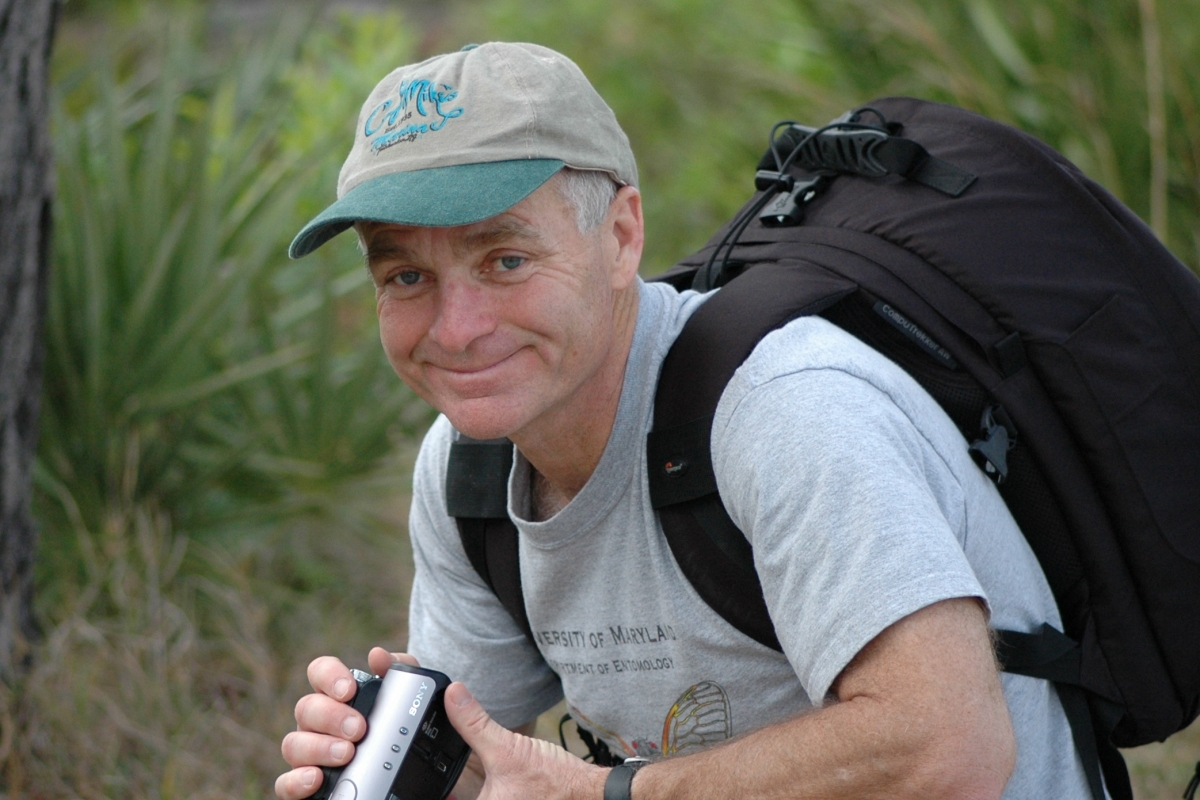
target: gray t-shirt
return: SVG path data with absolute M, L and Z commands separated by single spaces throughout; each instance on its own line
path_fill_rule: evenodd
M 936 404 L 903 370 L 823 319 L 804 317 L 765 337 L 727 386 L 716 412 L 712 435 L 713 465 L 726 509 L 750 541 L 783 654 L 764 647 L 733 628 L 704 603 L 678 569 L 650 504 L 644 443 L 662 358 L 703 296 L 643 283 L 637 325 L 612 434 L 593 476 L 571 503 L 548 521 L 530 522 L 530 466 L 518 453 L 509 482 L 509 512 L 521 532 L 520 557 L 525 601 L 537 644 L 531 644 L 467 562 L 454 521 L 445 514 L 444 473 L 453 430 L 443 417 L 430 430 L 417 461 L 410 526 L 416 570 L 411 604 L 409 653 L 466 684 L 501 725 L 523 724 L 565 696 L 573 716 L 620 754 L 682 754 L 834 701 L 829 686 L 858 651 L 888 625 L 931 603 L 960 596 L 986 599 L 994 627 L 1033 631 L 1044 622 L 1061 627 L 1057 608 L 1040 569 L 993 485 L 970 459 L 961 435 Z M 1045 681 L 1004 674 L 1002 680 L 1017 736 L 1019 761 L 1005 798 L 1090 797 L 1057 696 Z

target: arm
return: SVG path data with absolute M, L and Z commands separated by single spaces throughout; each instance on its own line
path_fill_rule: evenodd
M 703 753 L 667 759 L 639 771 L 633 785 L 635 800 L 824 797 L 999 798 L 1015 764 L 1015 743 L 981 607 L 973 598 L 943 601 L 912 614 L 884 630 L 841 672 L 833 687 L 839 702 L 815 712 L 770 726 Z M 479 755 L 489 777 L 481 797 L 494 800 L 534 796 L 600 800 L 606 772 L 497 727 L 460 684 L 447 693 L 450 719 Z
M 860 652 L 835 681 L 834 691 L 840 701 L 819 711 L 772 726 L 695 757 L 653 765 L 640 772 L 635 783 L 638 799 L 688 797 L 699 800 L 740 794 L 747 797 L 828 797 L 999 798 L 1015 764 L 1015 743 L 981 608 L 973 599 L 947 600 L 918 611 L 887 628 Z

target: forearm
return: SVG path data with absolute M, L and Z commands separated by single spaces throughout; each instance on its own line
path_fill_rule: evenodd
M 771 726 L 702 753 L 674 758 L 648 766 L 636 775 L 633 797 L 638 800 L 753 798 L 757 800 L 816 797 L 957 798 L 998 797 L 1008 777 L 1003 742 L 959 741 L 923 729 L 923 720 L 892 721 L 875 700 L 860 698 Z M 1003 757 L 990 761 L 981 748 Z M 1006 726 L 1000 725 L 1001 738 Z
M 898 798 L 996 798 L 1001 795 L 1015 763 L 1015 742 L 980 605 L 971 598 L 936 603 L 894 624 L 873 640 L 840 675 L 833 688 L 841 701 L 815 712 L 767 727 L 712 750 L 651 765 L 636 775 L 633 796 L 638 800 L 729 798 L 875 797 Z

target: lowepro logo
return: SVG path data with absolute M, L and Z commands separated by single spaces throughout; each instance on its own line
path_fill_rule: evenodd
M 428 688 L 428 684 L 426 682 L 422 682 L 418 692 L 412 703 L 408 713 L 411 716 L 416 716 L 419 708 L 422 704 L 425 694 Z

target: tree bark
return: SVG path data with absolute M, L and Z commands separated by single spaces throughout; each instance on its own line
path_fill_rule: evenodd
M 9 679 L 28 661 L 30 641 L 39 633 L 32 613 L 33 567 L 36 533 L 31 514 L 31 488 L 43 360 L 42 329 L 48 281 L 53 180 L 48 113 L 48 70 L 58 0 L 0 0 L 0 677 Z

